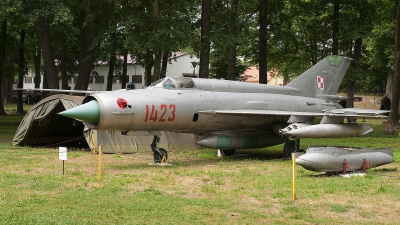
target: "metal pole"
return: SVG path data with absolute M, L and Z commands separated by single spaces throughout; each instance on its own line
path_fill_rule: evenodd
M 101 187 L 102 185 L 102 146 L 100 145 L 98 149 L 99 153 L 98 160 L 98 186 Z
M 295 164 L 296 160 L 296 156 L 295 153 L 292 153 L 293 163 L 292 161 L 293 169 L 293 191 L 292 189 L 293 200 L 296 200 L 296 162 Z
M 63 164 L 63 176 L 64 174 L 64 161 L 66 160 L 62 160 Z

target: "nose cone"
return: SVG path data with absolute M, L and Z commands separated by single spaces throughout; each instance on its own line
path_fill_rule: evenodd
M 81 105 L 77 107 L 69 109 L 65 111 L 58 113 L 60 115 L 84 121 L 94 125 L 98 124 L 100 120 L 100 107 L 98 102 L 94 100 L 93 100 L 89 102 Z
M 316 155 L 314 154 L 304 154 L 296 158 L 296 164 L 299 165 L 308 170 L 317 171 L 319 171 L 320 168 L 318 166 L 317 159 L 312 155 Z
M 307 166 L 307 161 L 301 158 L 296 158 L 296 164 L 302 166 Z

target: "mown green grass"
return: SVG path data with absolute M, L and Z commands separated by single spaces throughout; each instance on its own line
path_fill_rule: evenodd
M 367 136 L 356 138 L 302 139 L 300 148 L 305 149 L 309 146 L 324 145 L 366 147 L 374 148 L 393 147 L 396 162 L 382 167 L 370 169 L 366 176 L 345 178 L 334 176 L 317 176 L 317 173 L 297 167 L 297 200 L 292 200 L 292 161 L 282 159 L 282 145 L 262 149 L 238 151 L 232 158 L 217 158 L 215 150 L 207 149 L 170 152 L 169 162 L 174 165 L 165 167 L 152 167 L 147 164 L 152 160 L 151 153 L 103 155 L 102 186 L 98 186 L 98 155 L 93 155 L 88 151 L 74 151 L 68 153 L 68 159 L 65 163 L 65 175 L 62 174 L 62 163 L 58 158 L 58 149 L 19 147 L 12 146 L 7 142 L 0 143 L 0 224 L 340 224 L 400 224 L 400 218 L 400 148 L 397 134 L 388 136 L 379 131 L 382 121 L 367 121 L 373 124 L 375 131 Z M 15 126 L 0 127 L 0 133 L 12 138 L 12 129 L 15 133 Z

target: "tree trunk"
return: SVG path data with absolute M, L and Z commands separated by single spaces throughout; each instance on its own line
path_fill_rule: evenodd
M 161 76 L 161 64 L 162 54 L 160 49 L 158 47 L 154 53 L 154 63 L 153 76 L 155 80 L 158 80 Z
M 112 86 L 114 74 L 114 70 L 116 61 L 116 56 L 112 54 L 109 60 L 109 67 L 107 81 L 107 86 L 106 90 L 108 91 L 112 91 Z
M 14 76 L 15 72 L 14 67 L 15 64 L 18 59 L 18 49 L 11 54 L 7 54 L 7 58 L 5 66 L 5 72 L 8 72 L 5 74 L 3 74 L 3 82 L 4 82 L 2 86 L 3 88 L 3 98 L 6 97 L 8 103 L 9 102 L 13 101 L 13 93 L 12 88 L 13 90 Z
M 20 35 L 19 49 L 19 53 L 18 58 L 19 58 L 18 63 L 18 81 L 17 88 L 23 88 L 23 83 L 25 72 L 25 68 L 24 70 L 25 65 L 24 54 L 25 31 L 25 30 L 22 29 Z M 17 115 L 24 114 L 22 99 L 22 90 L 21 90 L 19 91 L 18 92 L 17 111 Z M 27 99 L 28 104 L 30 100 L 31 99 Z
M 80 15 L 80 24 L 79 45 L 80 49 L 79 50 L 79 71 L 75 86 L 75 90 L 87 90 L 88 88 L 90 75 L 92 70 L 93 58 L 90 52 L 90 48 L 92 44 L 93 40 L 93 35 L 95 22 L 94 18 L 89 19 L 89 22 L 84 20 L 88 18 L 85 13 L 83 9 Z M 96 7 L 92 1 L 90 4 L 90 14 L 93 16 L 96 10 Z
M 159 79 L 161 76 L 160 77 L 161 71 L 161 65 L 162 53 L 160 48 L 157 44 L 154 49 L 154 66 L 153 75 L 155 80 Z M 154 0 L 153 6 L 153 10 L 154 16 L 158 24 L 160 19 L 159 6 L 159 0 Z M 157 25 L 155 26 L 154 35 L 157 41 L 159 38 L 159 32 L 158 34 L 159 26 Z
M 359 61 L 361 56 L 362 38 L 357 38 L 355 42 L 354 51 L 354 60 L 351 65 L 353 70 L 353 76 L 352 78 L 349 82 L 348 91 L 347 95 L 348 99 L 346 103 L 346 107 L 349 108 L 353 108 L 354 106 L 354 101 L 355 87 L 358 73 L 359 69 Z
M 209 69 L 210 47 L 210 40 L 209 40 L 211 29 L 211 0 L 202 0 L 201 24 L 201 41 L 200 60 L 199 77 L 202 78 L 208 78 L 209 74 Z
M 237 10 L 238 0 L 231 0 L 230 21 L 229 19 L 230 25 L 230 35 L 232 40 L 233 40 L 230 44 L 228 58 L 228 70 L 227 79 L 230 80 L 235 80 L 236 57 L 236 45 L 237 31 L 236 33 L 237 27 Z
M 121 89 L 126 89 L 126 85 L 127 81 L 126 82 L 127 74 L 127 61 L 128 51 L 126 48 L 124 51 L 124 57 L 123 68 L 121 82 L 122 80 Z
M 9 103 L 13 101 L 13 88 L 14 78 L 11 76 L 3 76 L 3 85 L 2 83 L 3 91 L 3 98 L 5 101 L 5 103 Z
M 38 20 L 38 26 L 41 45 L 41 48 L 43 52 L 43 59 L 45 71 L 47 72 L 47 81 L 50 89 L 59 89 L 59 83 L 58 78 L 57 69 L 55 65 L 53 52 L 51 44 L 51 41 L 49 27 L 44 18 L 40 17 Z
M 153 65 L 154 61 L 153 59 L 153 55 L 151 51 L 147 51 L 145 54 L 145 61 L 144 59 L 145 65 L 144 64 L 145 72 L 145 86 L 149 86 L 152 82 L 151 76 L 151 72 Z
M 394 76 L 392 88 L 392 92 L 391 107 L 390 109 L 391 111 L 389 115 L 388 121 L 392 126 L 397 128 L 399 124 L 398 119 L 399 103 L 400 75 L 399 71 L 400 61 L 400 45 L 399 41 L 400 35 L 400 0 L 399 0 L 398 5 L 396 20 L 395 46 L 394 53 L 395 60 L 394 65 Z
M 43 89 L 45 89 L 49 88 L 48 85 L 48 81 L 47 77 L 48 77 L 46 70 L 44 70 L 43 81 Z M 47 97 L 49 92 L 45 91 L 43 91 L 41 95 L 41 99 L 43 99 Z
M 389 97 L 387 98 L 392 99 L 392 92 L 391 94 L 392 90 L 393 82 L 394 77 L 393 70 L 389 69 L 387 71 L 387 82 L 384 96 Z
M 332 55 L 338 55 L 338 42 L 339 24 L 339 0 L 334 0 L 334 4 L 333 21 L 333 25 L 332 42 L 333 40 L 332 47 Z
M 108 91 L 112 91 L 113 82 L 115 66 L 116 64 L 116 53 L 114 49 L 115 48 L 111 48 L 109 62 L 109 67 L 107 79 L 107 85 L 106 90 Z M 116 44 L 116 32 L 112 32 L 110 41 L 114 47 Z
M 61 75 L 62 85 L 62 89 L 67 90 L 69 89 L 68 82 L 68 72 L 67 68 L 68 64 L 68 45 L 67 47 L 66 42 L 65 39 L 62 46 L 61 65 Z
M 34 55 L 34 59 L 35 75 L 34 79 L 35 87 L 36 88 L 40 88 L 41 78 L 40 65 L 41 67 L 41 51 L 40 46 L 36 46 Z
M 260 14 L 259 23 L 260 27 L 259 32 L 259 83 L 263 84 L 267 84 L 267 32 L 267 22 L 266 24 L 267 17 L 266 15 L 267 11 L 267 1 L 263 0 L 259 0 L 260 10 Z
M 3 78 L 5 66 L 5 58 L 6 44 L 7 24 L 7 20 L 4 19 L 1 24 L 0 43 L 0 89 L 3 89 Z M 6 115 L 4 108 L 3 101 L 3 92 L 4 91 L 0 90 L 0 115 Z
M 169 51 L 168 51 L 164 53 L 162 59 L 161 71 L 160 78 L 164 78 L 166 77 L 166 73 L 168 64 L 169 55 Z

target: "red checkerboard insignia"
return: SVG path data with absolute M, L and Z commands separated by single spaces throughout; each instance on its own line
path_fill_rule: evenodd
M 322 76 L 317 76 L 317 89 L 324 89 L 324 77 Z

